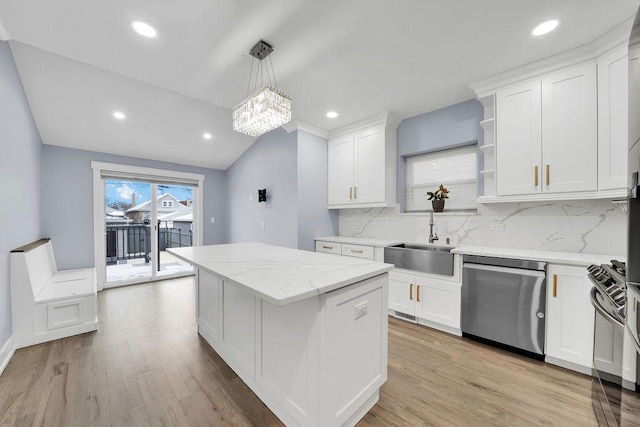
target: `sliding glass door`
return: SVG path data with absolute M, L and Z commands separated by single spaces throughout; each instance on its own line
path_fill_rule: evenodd
M 158 278 L 168 278 L 193 273 L 193 268 L 167 252 L 166 248 L 187 247 L 194 245 L 194 211 L 195 205 L 194 186 L 175 184 L 168 182 L 156 183 L 133 180 L 115 179 L 104 179 L 105 216 L 104 222 L 106 253 L 105 286 L 109 287 L 144 282 Z
M 157 276 L 164 276 L 178 275 L 193 272 L 193 267 L 175 257 L 165 250 L 169 248 L 188 247 L 193 246 L 193 218 L 194 206 L 193 187 L 181 185 L 157 184 L 157 215 L 156 219 L 157 229 Z
M 104 180 L 105 193 L 105 220 L 106 260 L 106 280 L 107 284 L 126 282 L 137 280 L 149 280 L 152 276 L 152 249 L 151 238 L 150 205 L 152 193 L 152 184 L 144 182 L 116 180 Z

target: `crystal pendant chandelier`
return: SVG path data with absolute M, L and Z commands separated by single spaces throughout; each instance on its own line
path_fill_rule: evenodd
M 233 130 L 239 132 L 256 137 L 285 124 L 291 120 L 291 98 L 276 87 L 275 75 L 272 62 L 270 57 L 270 70 L 263 60 L 274 50 L 271 46 L 263 41 L 259 41 L 250 51 L 251 56 L 260 61 L 255 75 L 253 93 L 233 108 Z M 253 66 L 255 59 L 252 62 L 247 93 L 248 95 L 253 75 Z M 261 88 L 256 91 L 259 75 Z M 268 83 L 264 85 L 265 73 Z

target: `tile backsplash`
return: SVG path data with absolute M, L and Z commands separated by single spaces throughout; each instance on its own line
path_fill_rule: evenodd
M 534 202 L 478 205 L 477 214 L 450 213 L 438 213 L 434 215 L 435 229 L 442 245 L 449 236 L 453 245 L 466 245 L 588 253 L 625 256 L 627 247 L 626 234 L 627 214 L 609 200 L 588 200 L 586 201 Z M 362 237 L 401 240 L 409 242 L 426 242 L 429 234 L 429 214 L 401 214 L 398 207 L 390 208 L 346 209 L 339 212 L 339 233 L 343 236 Z

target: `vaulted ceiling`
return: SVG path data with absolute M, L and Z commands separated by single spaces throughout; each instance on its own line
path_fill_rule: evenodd
M 276 49 L 272 55 L 278 87 L 293 97 L 293 118 L 329 130 L 390 110 L 404 119 L 474 97 L 468 83 L 592 41 L 636 14 L 640 0 L 454 0 L 320 0 L 186 0 L 95 1 L 77 0 L 0 0 L 0 19 L 12 39 L 11 46 L 43 143 L 222 169 L 232 164 L 255 140 L 231 130 L 231 108 L 246 96 L 251 58 L 247 51 L 262 38 Z M 560 16 L 563 21 L 558 30 L 544 37 L 534 38 L 528 33 L 538 22 Z M 159 36 L 150 40 L 134 33 L 128 23 L 136 18 L 155 26 Z M 111 114 L 116 110 L 126 112 L 126 120 L 115 120 Z M 331 109 L 340 114 L 333 120 L 324 115 Z M 213 135 L 209 141 L 201 137 L 205 131 Z

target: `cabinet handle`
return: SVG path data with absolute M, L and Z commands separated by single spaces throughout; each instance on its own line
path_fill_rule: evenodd
M 539 184 L 539 168 L 536 164 L 534 174 L 534 178 L 535 186 L 538 186 Z
M 353 198 L 353 187 L 350 187 L 349 193 L 350 195 L 350 200 L 354 199 Z
M 354 187 L 354 199 L 357 199 L 357 187 Z
M 323 244 L 322 248 L 331 250 L 332 248 L 333 250 L 333 246 L 324 246 Z
M 547 186 L 550 185 L 550 166 L 548 163 L 546 166 L 546 184 Z
M 413 283 L 410 283 L 410 300 L 413 300 Z
M 555 273 L 553 276 L 553 297 L 555 298 L 557 295 L 557 276 Z
M 417 285 L 417 299 L 416 297 L 417 302 L 420 302 L 420 285 Z
M 361 253 L 359 254 L 363 253 L 363 250 L 356 250 L 350 249 L 352 253 Z

